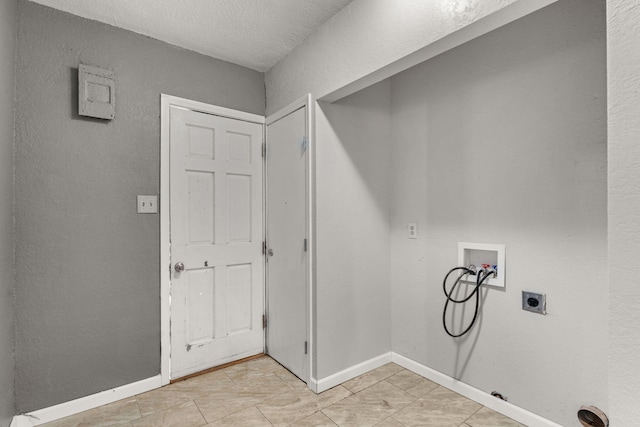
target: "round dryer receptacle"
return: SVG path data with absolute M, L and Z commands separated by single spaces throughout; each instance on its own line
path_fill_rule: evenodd
M 604 412 L 597 408 L 593 406 L 584 406 L 577 412 L 578 419 L 584 427 L 609 427 L 609 422 L 608 418 Z

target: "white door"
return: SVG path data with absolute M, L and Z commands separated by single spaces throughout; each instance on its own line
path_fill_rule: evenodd
M 307 280 L 308 253 L 307 218 L 307 121 L 306 106 L 272 122 L 267 119 L 267 148 L 266 153 L 267 175 L 267 286 L 268 321 L 267 326 L 267 353 L 305 382 L 308 381 L 307 333 L 308 329 Z
M 172 106 L 170 110 L 170 202 L 171 270 L 171 377 L 176 378 L 232 361 L 264 352 L 264 333 L 262 323 L 264 299 L 264 279 L 262 197 L 263 162 L 262 156 L 263 125 L 179 108 Z

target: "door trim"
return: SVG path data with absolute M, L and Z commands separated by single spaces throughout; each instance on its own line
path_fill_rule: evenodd
M 308 342 L 307 365 L 307 378 L 304 379 L 311 390 L 318 393 L 317 382 L 314 373 L 315 355 L 315 324 L 314 320 L 315 306 L 315 287 L 316 279 L 315 222 L 315 103 L 312 94 L 307 94 L 266 118 L 265 131 L 267 126 L 300 109 L 306 107 L 307 111 L 306 122 L 307 157 L 306 174 L 306 209 L 307 213 L 306 224 L 306 236 L 308 240 L 306 285 L 307 289 L 307 332 Z
M 171 309 L 170 302 L 171 260 L 170 247 L 170 108 L 175 107 L 260 124 L 264 126 L 266 121 L 264 116 L 244 112 L 208 104 L 165 94 L 161 94 L 160 103 L 161 101 L 160 158 L 160 269 L 161 359 L 161 385 L 168 385 L 171 379 L 170 330 Z

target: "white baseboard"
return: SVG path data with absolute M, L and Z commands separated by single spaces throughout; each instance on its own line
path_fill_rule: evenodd
M 315 393 L 319 393 L 318 388 L 318 382 L 314 377 L 310 378 L 309 382 L 307 385 L 308 388 Z
M 316 392 L 320 393 L 333 387 L 386 364 L 392 361 L 392 353 L 389 352 L 365 361 L 339 372 L 319 380 L 316 383 Z
M 312 378 L 309 385 L 312 390 L 318 393 L 329 389 L 388 363 L 393 362 L 411 371 L 502 414 L 530 427 L 562 427 L 562 426 L 517 406 L 496 398 L 485 392 L 396 353 L 389 352 L 363 362 L 319 380 Z M 10 427 L 31 427 L 39 425 L 104 405 L 158 388 L 162 386 L 162 379 L 159 375 L 154 377 L 74 400 L 25 414 L 15 416 Z
M 10 427 L 32 427 L 56 420 L 104 405 L 161 387 L 162 385 L 161 375 L 150 378 L 84 397 L 39 410 L 24 414 L 15 416 L 12 421 Z
M 564 427 L 560 425 L 531 412 L 495 397 L 490 394 L 469 385 L 396 353 L 392 353 L 391 361 L 411 371 L 481 404 L 491 409 L 530 427 Z
M 15 416 L 14 416 L 10 425 L 10 427 L 29 427 L 34 426 L 33 421 L 26 416 L 24 415 L 17 415 Z

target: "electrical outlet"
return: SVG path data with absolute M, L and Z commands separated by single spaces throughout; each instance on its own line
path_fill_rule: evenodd
M 522 309 L 528 311 L 540 314 L 546 315 L 546 295 L 527 291 L 522 291 Z
M 417 223 L 408 223 L 407 227 L 408 237 L 410 239 L 417 239 L 418 236 Z
M 148 213 L 153 214 L 158 213 L 157 200 L 157 196 L 153 195 L 137 195 L 137 213 Z

